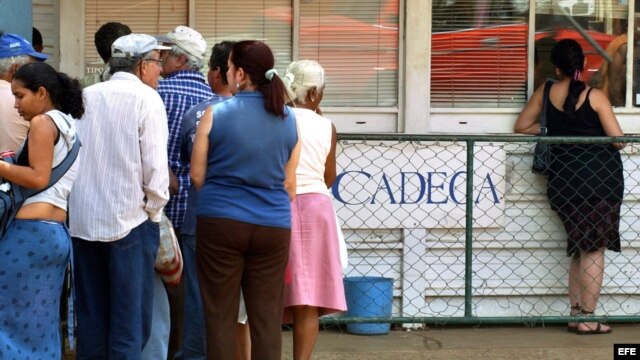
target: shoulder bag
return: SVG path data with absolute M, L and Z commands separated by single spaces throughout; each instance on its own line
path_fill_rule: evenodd
M 550 162 L 549 143 L 537 142 L 534 149 L 532 172 L 542 175 L 547 175 Z M 540 136 L 547 136 L 547 105 L 549 101 L 549 94 L 550 88 L 553 83 L 552 81 L 546 81 L 542 102 L 542 111 L 539 118 L 540 124 Z

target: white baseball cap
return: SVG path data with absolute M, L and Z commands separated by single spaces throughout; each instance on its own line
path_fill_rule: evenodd
M 152 36 L 144 34 L 130 34 L 123 36 L 114 41 L 111 47 L 111 53 L 112 57 L 118 57 L 131 58 L 139 56 L 154 50 L 171 50 L 169 46 L 160 45 L 156 39 Z
M 183 50 L 199 59 L 204 59 L 207 47 L 206 42 L 201 35 L 201 34 L 193 29 L 186 26 L 177 26 L 173 31 L 169 32 L 166 36 L 171 42 Z

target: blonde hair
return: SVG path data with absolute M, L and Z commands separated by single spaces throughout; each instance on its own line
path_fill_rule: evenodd
M 301 104 L 304 104 L 306 96 L 310 88 L 315 87 L 320 91 L 324 88 L 325 82 L 325 77 L 324 70 L 318 62 L 313 60 L 298 60 L 289 64 L 286 70 L 285 74 L 282 78 L 289 97 L 292 101 L 296 101 Z

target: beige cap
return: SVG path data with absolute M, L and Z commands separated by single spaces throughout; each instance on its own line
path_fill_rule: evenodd
M 204 59 L 207 47 L 206 42 L 201 35 L 201 34 L 193 29 L 186 26 L 178 26 L 172 31 L 167 34 L 167 38 L 174 44 L 186 52 L 200 59 Z

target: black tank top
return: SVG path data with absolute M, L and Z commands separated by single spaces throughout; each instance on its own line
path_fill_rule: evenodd
M 592 89 L 590 88 L 583 103 L 576 111 L 573 119 L 564 113 L 564 111 L 558 109 L 548 100 L 547 109 L 548 135 L 553 136 L 606 136 L 597 113 L 593 109 L 590 104 L 589 96 Z

